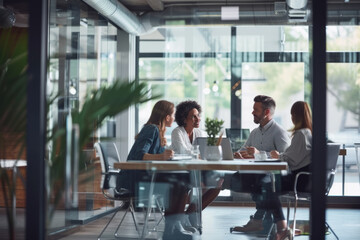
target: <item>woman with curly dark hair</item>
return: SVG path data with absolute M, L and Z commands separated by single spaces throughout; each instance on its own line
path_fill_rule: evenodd
M 201 110 L 201 106 L 195 101 L 188 100 L 180 103 L 176 107 L 175 120 L 179 126 L 172 131 L 171 138 L 172 142 L 171 147 L 174 152 L 179 154 L 190 154 L 193 142 L 198 137 L 205 137 L 207 134 L 199 129 L 201 118 L 200 119 Z M 216 188 L 206 188 L 203 183 L 204 190 L 202 198 L 202 210 L 208 206 L 218 195 L 224 179 L 219 179 L 218 183 Z M 190 204 L 186 212 L 189 217 L 190 222 L 191 226 L 196 227 L 201 233 L 201 229 L 197 225 L 195 218 L 195 214 L 192 214 L 197 210 L 195 204 Z M 205 180 L 206 176 L 206 172 L 203 172 L 204 178 Z M 210 174 L 213 178 L 215 176 Z
M 192 101 L 184 101 L 180 103 L 176 106 L 175 120 L 178 125 L 178 127 L 173 130 L 171 136 L 172 143 L 171 147 L 175 153 L 182 154 L 190 154 L 191 152 L 192 144 L 196 137 L 203 137 L 207 135 L 199 129 L 200 122 L 201 120 L 200 116 L 201 112 L 201 107 L 196 101 Z

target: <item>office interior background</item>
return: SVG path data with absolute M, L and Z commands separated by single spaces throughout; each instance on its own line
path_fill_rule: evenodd
M 34 80 L 33 84 L 44 88 L 48 106 L 46 115 L 36 108 L 27 115 L 36 114 L 41 118 L 46 118 L 46 130 L 56 125 L 66 126 L 66 119 L 70 112 L 81 110 L 86 96 L 91 96 L 92 90 L 112 84 L 116 81 L 146 83 L 151 95 L 161 94 L 161 98 L 176 103 L 189 99 L 196 100 L 203 108 L 201 127 L 203 130 L 205 117 L 224 119 L 224 128 L 246 128 L 251 130 L 256 127 L 251 116 L 254 95 L 263 94 L 272 96 L 277 104 L 275 120 L 287 129 L 291 128 L 290 108 L 295 101 L 306 100 L 313 106 L 315 101 L 326 102 L 326 108 L 313 108 L 314 116 L 323 115 L 326 120 L 326 134 L 322 137 L 328 141 L 340 143 L 347 152 L 346 157 L 339 156 L 337 173 L 333 187 L 327 200 L 330 207 L 359 208 L 360 186 L 359 180 L 360 166 L 355 153 L 355 143 L 360 143 L 360 68 L 359 64 L 360 32 L 359 24 L 360 2 L 351 0 L 326 0 L 326 41 L 322 41 L 326 49 L 326 95 L 317 97 L 314 93 L 315 71 L 313 42 L 316 37 L 313 28 L 317 20 L 313 15 L 312 1 L 275 1 L 271 0 L 241 1 L 176 1 L 167 0 L 145 1 L 140 0 L 124 1 L 58 0 L 38 1 L 5 0 L 0 2 L 5 9 L 10 9 L 15 13 L 16 19 L 13 32 L 21 33 L 22 38 L 29 38 L 29 52 L 34 47 L 41 47 L 46 56 L 45 62 L 38 62 L 39 67 L 46 65 L 46 76 L 44 84 Z M 77 224 L 84 224 L 106 214 L 114 208 L 113 202 L 104 200 L 96 180 L 98 172 L 93 144 L 98 141 L 112 140 L 117 142 L 121 159 L 125 159 L 134 141 L 135 136 L 147 120 L 156 99 L 133 106 L 119 115 L 108 119 L 93 135 L 87 147 L 81 150 L 88 154 L 88 172 L 71 172 L 71 184 L 78 183 L 75 192 L 64 186 L 57 186 L 64 189 L 64 202 L 57 205 L 46 231 L 48 235 L 54 235 Z M 222 191 L 216 204 L 240 204 L 250 199 L 229 191 Z M 40 15 L 48 21 L 44 25 L 31 28 L 31 15 L 36 13 L 36 6 Z M 44 143 L 39 146 L 44 153 L 54 151 L 55 147 Z M 31 36 L 36 36 L 46 44 L 33 46 Z M 89 174 L 95 178 L 91 181 L 81 184 L 82 175 Z M 165 133 L 170 144 L 171 131 L 176 124 Z M 53 205 L 44 203 L 46 212 Z M 17 207 L 25 209 L 25 200 Z M 48 102 L 56 95 L 55 102 Z M 51 176 L 47 176 L 44 185 Z

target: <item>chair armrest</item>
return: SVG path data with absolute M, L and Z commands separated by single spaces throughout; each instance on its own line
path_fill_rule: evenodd
M 311 175 L 311 173 L 309 172 L 300 172 L 296 174 L 294 185 L 294 192 L 296 196 L 297 194 L 297 190 L 298 178 L 302 175 Z
M 109 172 L 102 172 L 101 174 L 103 175 L 102 180 L 100 184 L 101 188 L 108 189 L 117 187 L 116 186 L 116 181 L 118 174 L 119 176 L 120 170 L 116 169 L 111 169 L 107 171 Z
M 336 171 L 330 171 L 332 172 L 328 172 L 326 178 L 326 182 L 325 191 L 326 195 L 327 195 L 331 188 L 334 180 L 335 172 Z M 296 175 L 294 185 L 294 192 L 296 196 L 297 194 L 297 190 L 298 178 L 302 175 L 311 175 L 311 173 L 309 172 L 300 172 Z
M 102 172 L 101 174 L 106 176 L 110 176 L 119 174 L 120 172 L 120 170 L 119 170 L 112 169 L 108 170 L 108 172 Z
M 109 169 L 108 172 L 109 175 L 118 174 L 120 173 L 120 170 L 118 169 Z
M 333 184 L 333 183 L 335 176 L 336 171 L 335 170 L 331 170 L 333 171 L 328 172 L 326 178 L 325 194 L 328 195 L 329 192 Z

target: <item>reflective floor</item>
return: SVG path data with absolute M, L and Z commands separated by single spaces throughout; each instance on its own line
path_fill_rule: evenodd
M 262 236 L 245 234 L 238 233 L 238 234 L 230 233 L 228 229 L 232 226 L 245 224 L 248 220 L 249 216 L 254 213 L 254 209 L 250 207 L 223 207 L 211 206 L 203 211 L 203 233 L 200 238 L 203 240 L 249 240 L 266 239 Z M 327 221 L 339 237 L 340 240 L 358 240 L 360 235 L 360 209 L 327 209 Z M 104 217 L 88 223 L 77 228 L 70 234 L 66 236 L 54 236 L 49 239 L 74 240 L 83 240 L 96 239 L 103 228 L 112 215 L 108 215 Z M 116 216 L 105 232 L 102 239 L 139 239 L 130 215 L 127 216 L 123 225 L 120 230 L 120 238 L 115 238 L 113 234 L 116 228 L 116 225 L 122 217 L 123 212 L 119 212 Z M 4 209 L 0 208 L 0 239 L 8 239 L 6 219 Z M 23 213 L 18 212 L 16 238 L 14 239 L 24 239 L 24 222 Z M 307 220 L 309 212 L 307 208 L 299 208 L 297 220 Z M 158 228 L 159 233 L 151 233 L 147 239 L 161 239 L 161 232 L 163 228 L 163 221 Z M 309 236 L 297 236 L 295 240 L 309 239 Z M 334 234 L 328 234 L 325 238 L 330 240 L 335 239 Z M 142 223 L 142 214 L 137 213 L 137 220 Z M 152 221 L 152 224 L 156 221 Z
M 249 215 L 254 214 L 254 209 L 247 207 L 213 207 L 211 206 L 203 211 L 203 233 L 201 237 L 202 240 L 235 240 L 265 239 L 264 236 L 244 234 L 238 233 L 239 234 L 230 233 L 229 229 L 231 226 L 244 224 L 248 221 Z M 329 209 L 327 212 L 327 221 L 334 230 L 341 240 L 358 240 L 360 235 L 360 210 L 346 209 Z M 106 222 L 110 217 L 108 216 L 104 218 L 97 220 L 85 226 L 78 232 L 66 237 L 60 239 L 64 240 L 75 240 L 96 239 Z M 122 239 L 130 239 L 133 237 L 137 238 L 136 232 L 131 221 L 130 214 L 120 232 L 123 237 Z M 299 220 L 307 220 L 309 212 L 307 208 L 300 208 L 297 215 Z M 104 239 L 116 239 L 113 235 L 116 225 L 110 224 L 109 230 L 105 232 Z M 305 235 L 306 236 L 298 236 L 294 239 L 309 239 L 309 237 Z M 333 234 L 326 235 L 326 239 L 335 239 Z M 116 217 L 118 221 L 123 213 L 119 213 Z M 157 239 L 156 238 L 156 234 L 152 234 L 151 238 Z M 160 232 L 157 236 L 160 238 L 161 234 Z M 160 225 L 159 229 L 162 229 Z

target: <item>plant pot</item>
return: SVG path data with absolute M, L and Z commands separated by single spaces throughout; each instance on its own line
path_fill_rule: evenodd
M 205 148 L 205 152 L 204 156 L 205 160 L 212 161 L 221 161 L 222 159 L 222 147 L 220 146 L 206 146 Z

